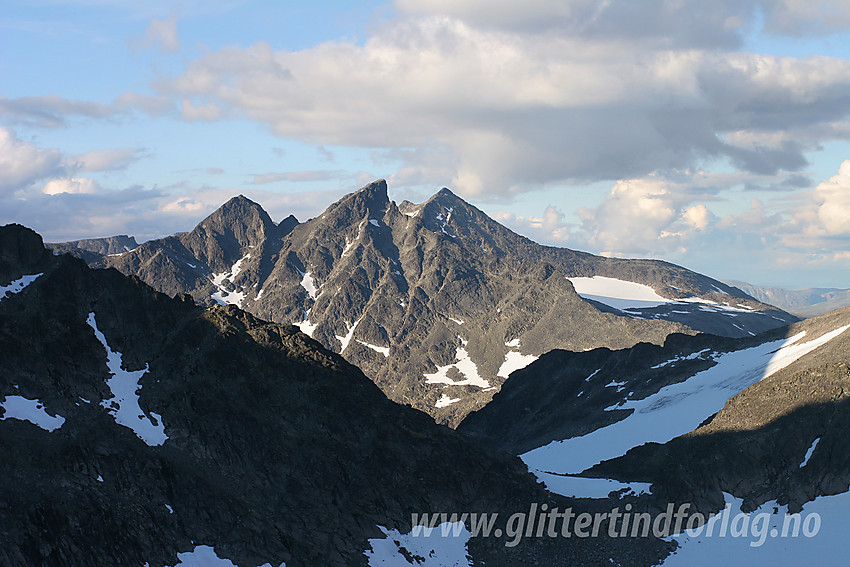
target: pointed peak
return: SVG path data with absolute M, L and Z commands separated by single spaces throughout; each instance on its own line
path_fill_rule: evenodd
M 387 192 L 387 184 L 385 180 L 381 179 L 371 183 L 352 193 L 347 194 L 334 204 L 329 207 L 325 214 L 330 213 L 335 215 L 342 214 L 348 217 L 346 222 L 352 222 L 363 218 L 366 214 L 383 216 L 390 202 Z
M 243 195 L 238 195 L 229 200 L 198 224 L 185 238 L 192 239 L 199 238 L 204 239 L 208 236 L 219 235 L 231 238 L 241 246 L 256 245 L 275 230 L 276 226 L 266 211 L 258 204 Z
M 263 208 L 257 203 L 240 194 L 230 199 L 205 219 L 201 224 L 220 219 L 231 222 L 243 218 L 260 217 L 264 224 L 269 223 L 273 224 L 269 216 Z
M 442 204 L 446 204 L 451 205 L 455 203 L 469 205 L 469 204 L 446 187 L 443 187 L 427 201 L 429 202 L 436 201 Z
M 387 189 L 387 184 L 384 179 L 380 179 L 366 185 L 349 196 L 363 199 L 372 206 L 372 205 L 385 206 L 389 201 Z M 345 196 L 342 200 L 346 200 Z

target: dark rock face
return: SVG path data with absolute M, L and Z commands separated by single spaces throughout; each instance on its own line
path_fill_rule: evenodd
M 454 427 L 469 412 L 486 405 L 512 370 L 555 348 L 579 351 L 601 347 L 621 349 L 643 342 L 661 344 L 669 334 L 702 331 L 738 337 L 765 331 L 793 320 L 793 316 L 758 303 L 734 288 L 672 264 L 657 261 L 608 259 L 566 249 L 541 246 L 515 234 L 444 188 L 422 205 L 390 202 L 385 181 L 377 181 L 331 205 L 321 216 L 299 224 L 291 216 L 276 226 L 260 206 L 242 197 L 235 197 L 190 232 L 142 244 L 134 250 L 118 256 L 84 257 L 92 267 L 113 266 L 123 273 L 136 275 L 166 294 L 189 293 L 201 304 L 232 303 L 265 320 L 296 324 L 328 348 L 360 367 L 391 399 L 426 411 L 438 421 Z M 580 298 L 568 278 L 598 275 L 645 284 L 669 298 L 703 297 L 707 300 L 746 306 L 732 316 L 685 303 L 626 312 Z
M 0 299 L 0 397 L 18 396 L 41 403 L 46 415 L 66 420 L 52 432 L 24 420 L 0 416 L 0 566 L 175 565 L 178 553 L 205 544 L 240 565 L 335 566 L 364 565 L 368 539 L 382 537 L 377 525 L 409 531 L 411 512 L 452 511 L 527 511 L 530 501 L 565 507 L 576 503 L 546 494 L 518 459 L 491 451 L 415 410 L 392 403 L 361 371 L 291 326 L 264 322 L 232 306 L 200 308 L 185 295 L 173 299 L 113 270 L 92 270 L 68 255 L 54 257 L 41 246 L 38 235 L 17 225 L 0 228 L 0 286 L 35 271 L 43 275 L 17 292 Z M 647 565 L 660 561 L 671 545 L 652 539 L 630 542 L 603 537 L 582 540 L 558 538 L 530 539 L 515 548 L 506 548 L 502 539 L 484 539 L 469 544 L 476 565 L 547 565 L 608 563 L 609 558 L 624 565 Z M 110 403 L 115 394 L 110 380 L 125 372 L 140 371 L 125 396 L 137 395 L 140 414 L 125 416 L 135 427 L 120 423 L 109 411 L 131 406 L 126 398 Z M 138 423 L 164 428 L 165 442 L 146 441 Z

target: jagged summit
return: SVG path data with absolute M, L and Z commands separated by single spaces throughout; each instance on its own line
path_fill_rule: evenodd
M 515 233 L 444 187 L 420 205 L 405 202 L 398 206 L 388 199 L 386 180 L 377 180 L 341 198 L 318 216 L 300 224 L 291 219 L 291 232 L 273 224 L 259 205 L 242 196 L 232 199 L 188 234 L 149 242 L 122 256 L 101 258 L 101 263 L 138 276 L 166 294 L 189 293 L 201 304 L 232 303 L 268 321 L 295 324 L 316 340 L 361 367 L 392 399 L 413 405 L 446 423 L 455 424 L 468 412 L 486 404 L 510 374 L 551 349 L 627 348 L 641 341 L 661 344 L 670 333 L 710 332 L 739 338 L 791 322 L 795 318 L 746 298 L 734 296 L 718 282 L 675 265 L 654 261 L 610 260 L 566 249 L 542 246 Z M 622 287 L 627 296 L 636 291 L 657 300 L 623 306 L 616 302 Z M 575 291 L 580 280 L 590 280 L 590 291 Z

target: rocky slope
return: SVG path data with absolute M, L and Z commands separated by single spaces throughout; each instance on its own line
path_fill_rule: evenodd
M 511 377 L 489 405 L 467 417 L 457 429 L 494 447 L 518 454 L 553 491 L 579 497 L 585 479 L 614 479 L 623 483 L 641 483 L 651 501 L 688 503 L 708 514 L 724 507 L 724 493 L 743 499 L 744 510 L 775 500 L 794 512 L 814 497 L 845 492 L 850 484 L 850 465 L 845 439 L 850 424 L 846 391 L 850 393 L 850 309 L 845 308 L 749 339 L 735 340 L 703 335 L 669 337 L 664 346 L 642 344 L 616 352 L 603 349 L 582 353 L 553 351 Z M 817 450 L 809 452 L 818 438 Z
M 565 507 L 574 503 L 545 493 L 517 459 L 485 450 L 479 443 L 434 423 L 426 414 L 390 402 L 359 370 L 291 326 L 262 321 L 232 306 L 199 307 L 187 296 L 170 298 L 114 270 L 92 270 L 73 257 L 52 255 L 33 231 L 14 225 L 0 228 L 0 482 L 0 566 L 176 565 L 178 553 L 213 552 L 240 565 L 366 565 L 368 551 L 386 537 L 379 526 L 409 532 L 412 511 L 527 511 L 530 501 Z M 652 564 L 671 546 L 652 538 L 635 543 L 603 537 L 586 539 L 532 538 L 511 549 L 497 538 L 471 540 L 468 549 L 476 565 Z M 205 251 L 212 262 L 219 250 L 214 248 Z M 258 235 L 242 234 L 247 242 Z
M 632 449 L 623 457 L 602 463 L 590 470 L 589 474 L 631 478 L 653 483 L 653 493 L 663 500 L 693 502 L 708 512 L 723 508 L 725 492 L 743 500 L 743 508 L 750 511 L 769 501 L 788 506 L 791 512 L 797 512 L 807 503 L 820 496 L 845 493 L 850 485 L 850 367 L 850 332 L 844 332 L 817 350 L 731 398 L 708 423 L 663 445 L 649 445 Z M 805 327 L 791 330 L 798 332 L 803 329 L 809 334 L 824 333 L 850 324 L 850 307 L 811 320 Z
M 379 180 L 341 199 L 316 218 L 300 224 L 292 216 L 276 225 L 259 205 L 243 197 L 233 198 L 191 232 L 149 242 L 116 257 L 79 254 L 95 267 L 113 266 L 125 274 L 134 274 L 165 294 L 189 293 L 201 304 L 234 304 L 265 320 L 293 324 L 364 370 L 390 398 L 428 412 L 439 421 L 454 426 L 471 411 L 484 406 L 510 373 L 552 349 L 626 348 L 641 341 L 659 344 L 670 334 L 702 331 L 737 337 L 750 336 L 796 319 L 791 315 L 759 303 L 736 289 L 686 269 L 660 261 L 609 259 L 561 248 L 545 247 L 518 236 L 444 188 L 423 204 L 395 203 L 388 199 L 386 183 Z

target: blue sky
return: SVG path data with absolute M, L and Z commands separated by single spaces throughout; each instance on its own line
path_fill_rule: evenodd
M 788 287 L 850 287 L 850 161 L 850 107 L 850 7 L 841 1 L 811 0 L 664 1 L 591 0 L 334 2 L 39 0 L 6 0 L 0 8 L 0 223 L 26 223 L 52 241 L 130 233 L 142 240 L 188 229 L 234 194 L 242 193 L 262 204 L 276 220 L 292 213 L 302 220 L 315 216 L 336 199 L 376 178 L 387 178 L 392 199 L 421 201 L 445 185 L 509 227 L 540 242 L 615 256 L 663 258 L 713 276 Z

